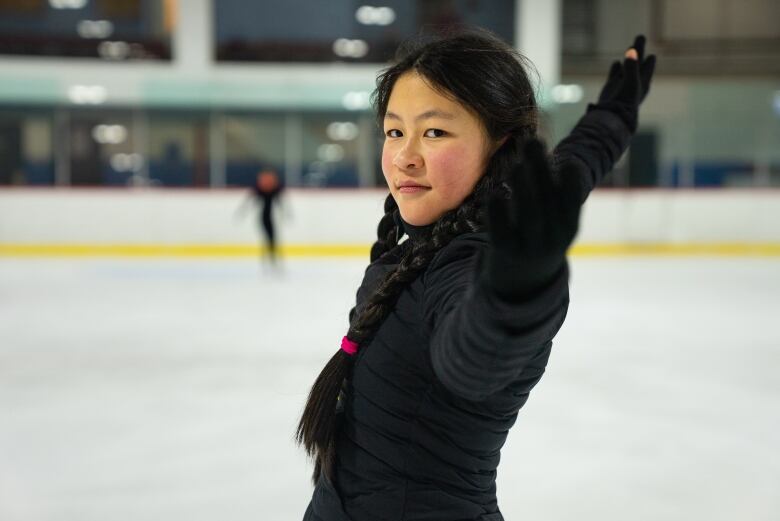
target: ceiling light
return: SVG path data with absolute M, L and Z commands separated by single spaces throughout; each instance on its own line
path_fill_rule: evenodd
M 349 110 L 364 110 L 370 107 L 370 94 L 365 91 L 349 91 L 342 98 L 342 105 Z
M 348 141 L 356 139 L 359 133 L 358 127 L 355 123 L 349 122 L 334 122 L 327 125 L 326 133 L 331 140 L 336 141 Z
M 126 59 L 129 56 L 131 48 L 127 42 L 121 41 L 102 41 L 98 46 L 98 54 L 102 57 L 107 59 L 118 60 Z
M 391 8 L 387 7 L 360 6 L 356 11 L 355 16 L 358 22 L 365 25 L 375 25 L 384 26 L 389 25 L 395 21 L 396 17 L 395 11 Z
M 333 50 L 335 54 L 341 57 L 354 58 L 363 58 L 368 52 L 368 45 L 366 41 L 358 39 L 354 39 L 338 38 L 333 45 Z
M 101 104 L 105 102 L 107 97 L 107 91 L 105 87 L 98 85 L 91 86 L 83 85 L 75 85 L 68 88 L 68 96 L 71 102 L 78 104 Z
M 554 101 L 559 104 L 572 103 L 578 103 L 583 97 L 583 88 L 579 85 L 574 84 L 568 85 L 561 84 L 554 86 L 551 90 L 551 96 Z
M 323 144 L 318 147 L 317 151 L 317 155 L 320 160 L 327 162 L 338 162 L 343 159 L 345 154 L 344 149 L 341 145 L 335 144 Z
M 128 154 L 122 153 L 118 153 L 111 156 L 109 163 L 113 169 L 118 172 L 137 172 L 143 169 L 144 164 L 144 160 L 143 156 L 137 153 L 132 153 Z
M 114 29 L 113 23 L 107 20 L 83 20 L 78 22 L 77 29 L 78 34 L 83 38 L 97 39 L 101 39 L 109 37 L 113 33 Z
M 95 141 L 101 144 L 118 144 L 123 142 L 126 140 L 128 133 L 127 128 L 122 125 L 110 125 L 102 124 L 93 127 L 92 136 Z
M 49 4 L 52 8 L 57 9 L 80 9 L 86 6 L 87 0 L 49 0 Z

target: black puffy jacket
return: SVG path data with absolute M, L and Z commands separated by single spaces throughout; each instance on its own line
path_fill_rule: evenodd
M 439 251 L 424 272 L 404 289 L 391 312 L 368 345 L 359 350 L 347 388 L 342 425 L 336 444 L 335 482 L 320 478 L 303 521 L 503 521 L 497 504 L 495 480 L 501 449 L 521 407 L 545 371 L 553 339 L 563 323 L 568 309 L 568 269 L 530 299 L 514 303 L 500 300 L 478 277 L 480 261 L 489 243 L 485 232 L 461 234 Z M 618 117 L 607 111 L 593 110 L 583 117 L 569 136 L 554 151 L 554 163 L 575 165 L 582 176 L 583 200 L 599 180 L 608 172 L 626 148 L 631 133 Z M 385 274 L 394 268 L 410 243 L 418 238 L 422 230 L 401 222 L 410 238 L 369 265 L 357 294 L 358 306 L 362 305 Z

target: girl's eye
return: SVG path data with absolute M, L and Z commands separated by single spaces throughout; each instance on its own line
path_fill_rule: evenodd
M 400 131 L 396 129 L 391 129 L 387 131 L 386 132 L 386 136 L 395 138 L 396 137 L 400 137 L 400 135 L 394 135 L 394 133 L 400 134 Z
M 434 138 L 439 137 L 443 137 L 446 133 L 446 132 L 440 129 L 428 129 L 425 134 L 426 137 L 432 137 Z

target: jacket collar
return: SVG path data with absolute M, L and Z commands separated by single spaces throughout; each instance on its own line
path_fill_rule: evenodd
M 411 241 L 416 242 L 429 236 L 435 225 L 435 222 L 428 225 L 420 226 L 412 225 L 404 221 L 400 214 L 399 208 L 393 212 L 393 216 L 398 232 L 397 230 L 396 243 L 404 234 L 408 235 Z

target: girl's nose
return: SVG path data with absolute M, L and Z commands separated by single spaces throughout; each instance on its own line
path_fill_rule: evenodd
M 407 143 L 394 157 L 393 162 L 394 166 L 400 169 L 416 169 L 421 167 L 423 163 L 422 157 L 416 149 L 412 148 L 411 143 Z

